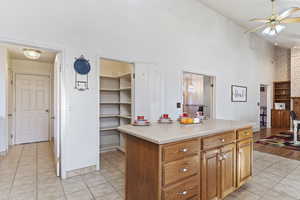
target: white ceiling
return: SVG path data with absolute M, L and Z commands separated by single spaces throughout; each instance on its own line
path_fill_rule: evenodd
M 248 29 L 253 28 L 259 25 L 259 23 L 253 22 L 248 21 L 253 18 L 263 18 L 271 16 L 271 0 L 198 0 L 205 5 L 215 10 L 221 14 L 231 19 L 238 24 Z M 259 33 L 263 37 L 273 42 L 274 43 L 278 43 L 279 46 L 289 47 L 300 46 L 300 23 L 296 24 L 288 24 L 285 30 L 276 37 L 267 37 L 263 36 Z M 277 9 L 280 13 L 285 10 L 291 7 L 300 7 L 300 0 L 276 0 Z M 300 12 L 294 15 L 295 16 L 300 16 Z
M 35 60 L 35 61 L 51 63 L 54 63 L 55 58 L 56 54 L 57 53 L 46 50 L 36 48 L 21 46 L 9 44 L 3 44 L 0 46 L 4 46 L 8 49 L 9 57 L 12 59 L 16 59 L 29 60 L 31 60 L 24 56 L 23 51 L 24 48 L 30 48 L 34 49 L 39 50 L 42 52 L 41 57 L 37 60 Z

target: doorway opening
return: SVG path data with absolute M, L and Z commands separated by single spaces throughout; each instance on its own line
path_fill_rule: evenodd
M 215 119 L 215 103 L 214 96 L 215 77 L 199 74 L 188 72 L 183 72 L 183 112 L 187 114 L 192 117 L 196 115 L 197 112 L 200 112 L 204 117 L 204 119 Z
M 1 76 L 1 79 L 5 80 L 3 87 L 5 93 L 1 98 L 6 99 L 3 111 L 4 120 L 6 121 L 7 127 L 4 134 L 7 135 L 7 144 L 9 148 L 15 145 L 25 145 L 30 144 L 42 147 L 51 154 L 45 154 L 51 156 L 54 154 L 54 160 L 56 167 L 57 176 L 60 176 L 60 144 L 61 88 L 61 79 L 60 70 L 62 61 L 62 53 L 58 51 L 30 46 L 7 43 L 1 43 L 0 46 L 2 55 L 1 57 L 4 64 L 0 66 L 4 72 Z
M 267 128 L 268 124 L 268 86 L 266 85 L 261 84 L 260 87 L 260 105 L 259 109 L 260 109 L 259 113 L 260 121 L 260 129 L 264 129 Z
M 132 123 L 134 116 L 134 65 L 133 63 L 105 58 L 100 58 L 100 66 L 99 70 L 100 74 L 100 138 L 100 152 L 104 152 L 118 150 L 124 152 L 124 137 L 117 129 L 119 126 Z

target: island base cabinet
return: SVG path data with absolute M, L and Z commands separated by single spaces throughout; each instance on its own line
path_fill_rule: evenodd
M 216 200 L 225 198 L 226 196 L 234 191 L 236 187 L 236 144 L 229 144 L 229 145 L 211 150 L 204 151 L 202 155 L 202 200 Z
M 224 198 L 235 190 L 236 186 L 236 144 L 232 144 L 221 148 L 221 159 L 220 157 L 221 166 L 220 164 L 221 170 L 221 196 L 222 200 Z
M 156 144 L 130 135 L 126 135 L 125 152 L 126 157 L 125 174 L 125 200 L 221 200 L 239 188 L 250 179 L 252 175 L 253 159 L 253 135 L 252 128 L 247 127 L 245 128 L 216 134 L 209 136 L 196 138 L 164 144 Z
M 239 187 L 243 185 L 250 177 L 251 179 L 252 174 L 253 152 L 253 140 L 251 139 L 246 139 L 248 140 L 243 140 L 238 142 L 237 145 L 237 169 L 237 187 Z
M 220 149 L 218 148 L 216 149 L 203 151 L 202 156 L 202 177 L 201 175 L 202 181 L 202 200 L 218 200 L 219 198 L 220 184 Z

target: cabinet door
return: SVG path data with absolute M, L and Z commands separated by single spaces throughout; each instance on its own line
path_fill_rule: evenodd
M 202 200 L 215 200 L 219 199 L 220 189 L 220 149 L 218 148 L 219 149 L 208 150 L 203 152 L 202 155 Z
M 293 110 L 295 111 L 298 118 L 300 117 L 300 98 L 293 98 Z
M 279 110 L 272 110 L 271 114 L 271 118 L 272 128 L 281 128 L 281 111 Z
M 250 139 L 244 140 L 237 143 L 237 186 L 239 187 L 245 183 L 252 175 L 253 157 L 252 153 L 253 145 L 253 141 L 251 137 Z
M 281 128 L 290 128 L 290 112 L 288 110 L 285 110 L 281 111 Z
M 236 144 L 229 144 L 231 145 L 227 145 L 221 148 L 221 196 L 223 198 L 234 191 L 236 186 Z

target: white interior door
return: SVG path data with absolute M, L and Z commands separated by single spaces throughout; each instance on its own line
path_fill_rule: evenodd
M 49 91 L 50 80 L 48 76 L 22 75 L 16 75 L 16 144 L 28 143 L 35 142 L 44 141 L 48 141 L 49 137 Z
M 53 144 L 54 142 L 53 149 L 56 166 L 56 170 L 57 176 L 60 176 L 60 123 L 61 119 L 60 112 L 60 99 L 61 95 L 60 84 L 60 76 L 61 58 L 61 54 L 57 54 L 55 60 L 53 77 L 54 75 L 53 84 L 53 102 L 54 106 L 52 119 L 53 121 L 53 140 L 54 138 Z

